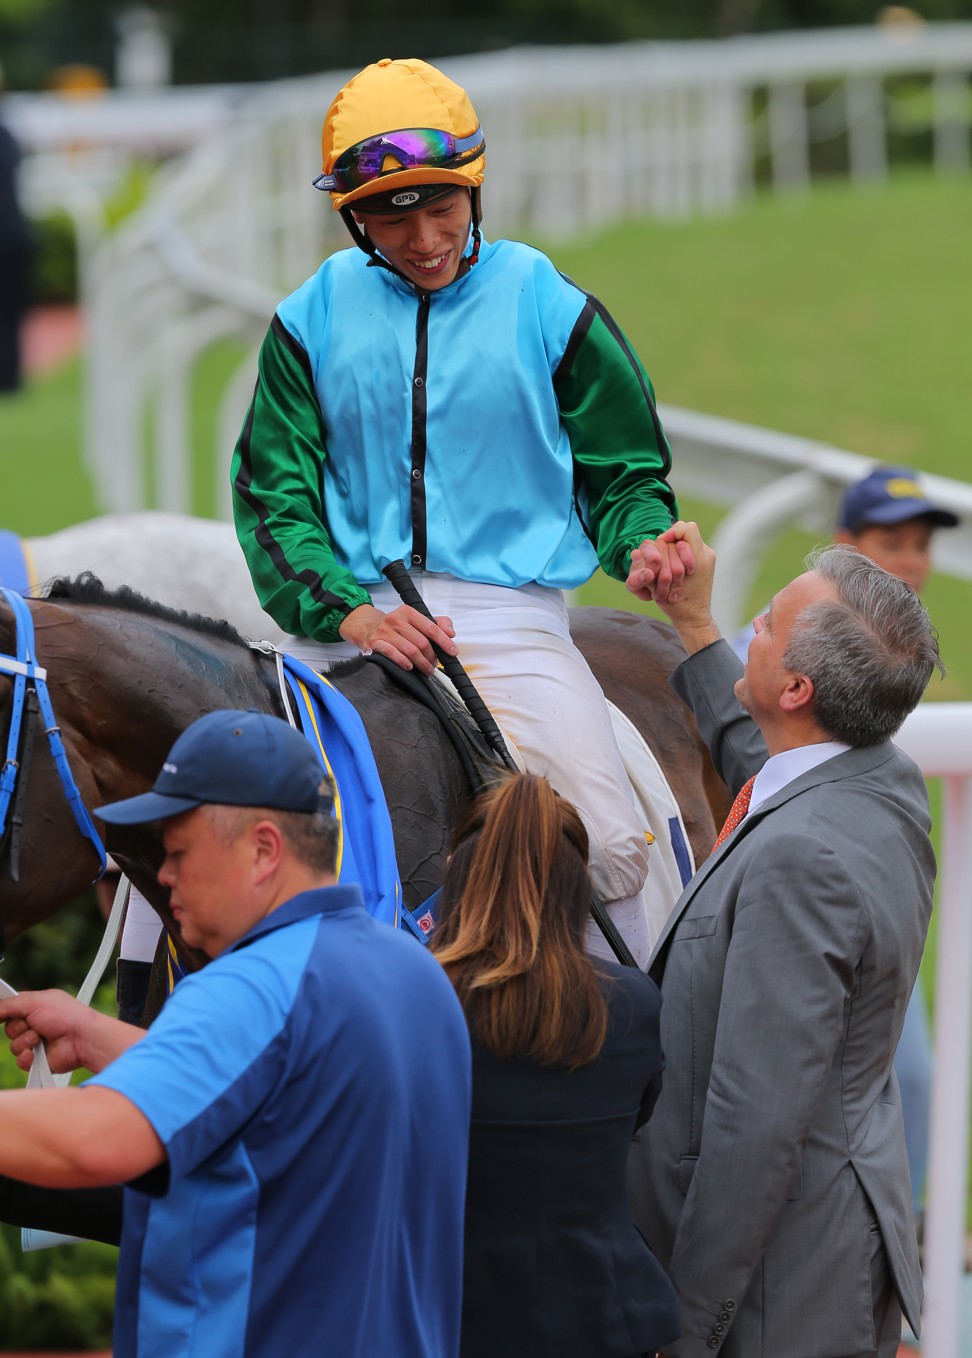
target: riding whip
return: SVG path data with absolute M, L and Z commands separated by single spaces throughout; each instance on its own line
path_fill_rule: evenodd
M 517 772 L 517 767 L 509 753 L 502 735 L 492 715 L 457 657 L 449 656 L 433 642 L 433 650 L 486 740 L 507 767 Z M 591 912 L 595 922 L 618 961 L 623 965 L 637 967 L 637 962 L 597 894 L 592 891 Z M 405 603 L 432 621 L 432 615 L 411 579 L 403 561 L 399 559 L 388 564 L 382 572 Z
M 433 642 L 433 650 L 444 671 L 453 684 L 487 742 L 507 768 L 515 771 L 518 767 L 510 754 L 498 725 L 457 657 L 449 655 Z M 411 579 L 402 560 L 398 559 L 385 566 L 382 572 L 395 589 L 404 603 L 434 622 L 433 617 Z

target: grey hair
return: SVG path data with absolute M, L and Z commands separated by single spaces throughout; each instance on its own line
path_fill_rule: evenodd
M 323 811 L 305 812 L 282 811 L 274 808 L 245 807 L 222 804 L 211 804 L 206 808 L 213 831 L 222 844 L 232 844 L 253 824 L 260 820 L 269 819 L 277 825 L 287 846 L 302 865 L 318 873 L 331 875 L 335 873 L 340 830 L 339 824 L 332 813 Z
M 833 545 L 815 549 L 806 560 L 807 567 L 831 585 L 837 598 L 807 605 L 795 620 L 782 662 L 787 671 L 808 676 L 814 686 L 813 707 L 816 722 L 831 738 L 856 748 L 874 745 L 892 737 L 919 702 L 936 667 L 944 675 L 935 630 L 923 605 L 912 588 L 849 545 Z

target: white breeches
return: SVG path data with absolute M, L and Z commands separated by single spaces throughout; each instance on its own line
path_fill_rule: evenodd
M 649 869 L 645 832 L 616 743 L 604 694 L 570 635 L 563 592 L 533 584 L 515 589 L 460 581 L 450 576 L 416 573 L 414 581 L 432 615 L 452 618 L 461 662 L 503 731 L 516 744 L 529 771 L 543 775 L 579 809 L 590 837 L 592 880 L 616 924 L 641 966 L 647 962 L 651 945 L 641 892 Z M 292 637 L 283 648 L 317 669 L 359 652 L 347 643 L 323 644 Z M 370 588 L 375 606 L 389 613 L 402 602 L 389 584 Z M 592 924 L 591 951 L 613 957 Z

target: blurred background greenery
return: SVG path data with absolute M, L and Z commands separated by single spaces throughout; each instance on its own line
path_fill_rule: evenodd
M 645 39 L 716 38 L 743 33 L 872 24 L 881 7 L 872 0 L 679 0 L 617 0 L 609 6 L 597 0 L 484 0 L 472 10 L 439 0 L 406 10 L 392 0 L 250 0 L 228 7 L 223 0 L 156 0 L 151 7 L 163 16 L 173 44 L 173 77 L 176 83 L 266 80 L 362 65 L 382 55 L 435 57 L 503 48 L 518 44 L 595 44 Z M 0 0 L 0 51 L 12 88 L 42 88 L 55 68 L 82 63 L 110 71 L 118 28 L 125 22 L 126 7 L 115 0 Z M 930 22 L 969 18 L 966 0 L 922 0 L 921 16 Z

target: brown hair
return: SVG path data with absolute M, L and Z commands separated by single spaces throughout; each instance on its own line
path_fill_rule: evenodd
M 599 977 L 583 945 L 592 889 L 587 868 L 588 836 L 576 809 L 556 793 L 545 778 L 524 773 L 507 778 L 478 799 L 457 828 L 453 852 L 446 870 L 440 909 L 441 921 L 431 945 L 457 992 L 473 1037 L 499 1058 L 524 1058 L 542 1066 L 578 1067 L 597 1058 L 607 1032 L 607 1008 Z

